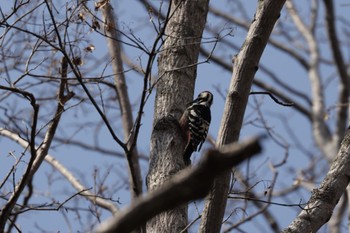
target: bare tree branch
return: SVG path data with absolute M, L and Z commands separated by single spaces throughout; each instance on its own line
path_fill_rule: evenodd
M 293 88 L 292 86 L 281 80 L 284 77 L 278 77 L 272 70 L 272 69 L 263 64 L 259 64 L 259 70 L 266 74 L 267 76 L 273 80 L 274 84 L 275 84 L 284 89 L 293 95 L 297 96 L 299 98 L 303 99 L 308 104 L 311 106 L 311 101 L 309 97 L 309 96 L 304 93 L 298 88 Z M 223 66 L 228 70 L 231 72 L 232 68 L 230 64 L 224 65 L 223 62 L 225 62 L 224 59 L 221 59 L 214 55 L 208 52 L 204 47 L 205 46 L 201 46 L 201 54 L 207 56 L 211 59 L 209 60 L 214 60 L 218 65 Z M 234 44 L 234 42 L 228 38 L 219 38 L 220 42 L 220 44 L 229 46 L 227 47 L 238 51 L 240 49 L 238 45 Z M 206 31 L 208 31 L 214 35 L 215 37 L 218 34 L 217 29 L 212 29 L 211 27 L 207 26 L 206 27 Z M 269 37 L 269 44 L 273 45 L 274 44 L 273 40 Z M 286 54 L 291 56 L 289 52 L 283 50 L 281 51 L 286 53 Z M 295 48 L 290 50 L 295 51 Z M 280 88 L 276 88 L 274 89 L 278 89 Z M 253 83 L 256 85 L 258 84 Z
M 272 193 L 278 174 L 277 172 L 276 172 L 271 183 L 271 189 L 269 193 L 268 192 L 267 202 L 266 200 L 265 205 L 261 206 L 256 212 L 251 214 L 247 217 L 242 219 L 238 222 L 234 224 L 224 231 L 223 233 L 227 233 L 233 230 L 238 228 L 238 226 L 248 221 L 250 221 L 254 218 L 265 212 L 271 203 Z M 277 225 L 276 224 L 273 219 L 272 216 L 266 216 L 264 217 L 269 217 L 269 223 L 271 220 L 271 227 L 274 232 L 280 232 Z
M 18 199 L 26 185 L 31 187 L 30 183 L 32 178 L 30 175 L 31 169 L 35 160 L 37 155 L 37 151 L 35 147 L 35 141 L 37 130 L 37 125 L 39 110 L 39 106 L 36 102 L 34 95 L 25 91 L 16 88 L 10 87 L 0 86 L 0 89 L 6 90 L 23 95 L 23 96 L 29 100 L 33 108 L 33 113 L 31 130 L 29 143 L 24 149 L 30 149 L 31 156 L 26 170 L 23 175 L 21 180 L 14 189 L 12 194 L 6 205 L 2 208 L 0 216 L 0 232 L 2 232 L 5 226 L 7 220 L 8 220 L 13 208 L 17 202 Z M 15 223 L 16 219 L 11 220 L 11 224 L 8 228 L 17 227 Z M 32 192 L 28 191 L 28 196 L 24 198 L 24 202 L 28 201 L 32 193 Z M 9 176 L 15 170 L 15 166 L 8 174 Z M 8 175 L 4 181 L 5 182 L 8 177 Z M 31 190 L 31 188 L 28 189 Z
M 133 145 L 135 140 L 134 135 L 132 131 L 133 125 L 133 118 L 131 106 L 128 94 L 127 87 L 125 79 L 123 66 L 121 52 L 121 46 L 119 43 L 119 33 L 118 25 L 115 18 L 111 4 L 107 1 L 102 8 L 102 13 L 104 17 L 105 25 L 105 32 L 108 37 L 107 38 L 109 49 L 110 54 L 113 60 L 112 64 L 114 73 L 114 80 L 118 97 L 118 99 L 121 111 L 123 128 L 124 132 L 124 139 L 126 142 L 127 148 L 126 155 L 128 163 L 130 176 L 130 181 L 132 196 L 135 197 L 142 193 L 142 184 L 141 173 L 138 154 L 136 146 L 132 147 L 131 145 Z
M 349 80 L 350 78 L 347 72 L 347 68 L 345 64 L 343 56 L 341 51 L 337 33 L 336 31 L 333 1 L 329 0 L 324 0 L 325 9 L 326 13 L 325 17 L 330 46 L 337 69 L 338 74 L 341 82 L 339 86 L 339 90 L 338 103 L 339 105 L 337 109 L 337 119 L 336 130 L 333 138 L 335 142 L 336 146 L 339 146 L 342 138 L 345 133 L 346 129 L 347 120 L 348 112 L 348 103 L 350 91 L 349 90 Z
M 310 55 L 308 73 L 309 78 L 311 83 L 312 101 L 313 101 L 312 108 L 312 115 L 313 133 L 315 141 L 326 157 L 333 155 L 336 151 L 331 139 L 331 134 L 329 129 L 324 120 L 325 112 L 325 108 L 323 88 L 320 74 L 319 69 L 320 58 L 319 47 L 317 41 L 315 37 L 309 30 L 299 15 L 295 8 L 294 4 L 292 0 L 286 2 L 287 9 L 293 21 L 300 33 L 304 37 L 306 41 L 310 51 Z M 331 161 L 332 157 L 328 157 L 329 161 Z
M 55 141 L 63 144 L 67 144 L 75 146 L 88 151 L 94 151 L 98 152 L 99 155 L 104 154 L 110 156 L 114 156 L 120 158 L 125 158 L 125 157 L 124 153 L 116 151 L 115 149 L 108 149 L 98 145 L 92 145 L 91 143 L 83 142 L 85 141 L 74 140 L 70 138 L 67 139 L 67 138 L 57 136 L 56 138 L 55 136 Z M 148 161 L 148 156 L 147 156 L 144 154 L 139 154 L 139 156 L 140 160 L 147 161 Z
M 327 174 L 319 188 L 313 190 L 310 198 L 306 206 L 287 228 L 282 231 L 285 233 L 294 233 L 317 232 L 330 218 L 336 205 L 348 186 L 350 174 L 350 128 L 348 128 L 338 153 Z
M 318 13 L 319 7 L 319 1 L 317 0 L 312 0 L 311 3 L 311 7 L 310 22 L 309 29 L 312 34 L 315 35 L 316 28 L 317 24 Z
M 76 178 L 70 171 L 51 155 L 47 154 L 45 157 L 45 161 L 48 163 L 60 172 L 71 184 L 78 192 L 82 192 L 78 195 L 83 195 L 83 196 L 94 204 L 98 205 L 102 208 L 109 210 L 110 212 L 114 214 L 114 213 L 118 212 L 118 208 L 112 203 L 102 198 L 98 197 L 93 193 L 86 189 Z M 29 146 L 28 142 L 23 139 L 16 134 L 6 129 L 4 129 L 0 128 L 0 135 L 2 135 L 9 138 L 17 143 L 21 146 L 25 148 Z M 84 190 L 83 192 L 80 191 Z
M 272 86 L 268 85 L 261 81 L 257 79 L 253 79 L 253 84 L 260 88 L 261 88 L 271 93 L 286 102 L 293 102 L 293 107 L 298 110 L 301 114 L 310 119 L 312 118 L 311 113 L 310 111 L 295 100 L 293 100 L 284 93 L 277 89 Z M 232 69 L 228 62 L 226 62 L 219 58 L 218 56 L 212 55 L 210 58 L 211 61 L 213 61 L 220 66 L 229 71 L 233 70 Z M 209 54 L 206 50 L 202 48 L 200 52 L 206 56 L 210 55 Z
M 296 61 L 298 61 L 303 68 L 308 69 L 308 62 L 304 59 L 302 55 L 298 53 L 298 51 L 293 48 L 289 47 L 284 43 L 282 43 L 270 37 L 269 40 L 269 44 L 293 57 Z M 249 29 L 250 25 L 248 21 L 245 21 L 241 20 L 234 16 L 219 10 L 211 6 L 210 9 L 210 13 L 223 18 L 226 20 L 228 20 L 234 24 L 246 29 L 247 30 Z
M 25 187 L 32 178 L 42 163 L 42 162 L 47 154 L 50 147 L 53 139 L 62 114 L 64 111 L 64 105 L 74 94 L 72 93 L 64 94 L 64 90 L 66 86 L 67 78 L 67 61 L 64 57 L 62 60 L 62 77 L 57 99 L 58 103 L 56 109 L 56 111 L 54 115 L 51 123 L 49 126 L 44 139 L 40 146 L 35 150 L 35 146 L 30 143 L 31 148 L 31 151 L 35 151 L 35 155 L 32 155 L 31 159 L 26 171 L 19 182 L 16 186 L 11 196 L 6 204 L 2 209 L 0 216 L 0 232 L 4 230 L 6 222 L 12 210 Z M 34 136 L 36 136 L 36 132 L 33 132 Z M 34 121 L 37 121 L 36 117 Z
M 261 94 L 263 95 L 267 95 L 276 103 L 283 106 L 289 107 L 294 106 L 294 103 L 290 102 L 284 103 L 277 99 L 274 95 L 269 92 L 264 92 L 254 91 L 249 93 L 251 94 L 249 95 L 257 95 Z
M 197 166 L 190 168 L 184 170 L 175 175 L 162 186 L 149 194 L 136 200 L 134 204 L 118 215 L 101 224 L 96 232 L 115 232 L 126 233 L 135 229 L 143 223 L 157 214 L 196 199 L 205 197 L 211 188 L 214 180 L 219 175 L 228 170 L 261 151 L 260 143 L 261 137 L 248 140 L 238 144 L 231 144 L 226 146 L 219 150 L 209 150 L 204 156 L 201 163 Z
M 64 43 L 61 37 L 59 30 L 58 30 L 55 18 L 52 12 L 51 6 L 48 0 L 45 0 L 46 5 L 57 37 L 59 45 L 57 46 L 53 44 L 44 38 L 43 38 L 38 35 L 33 33 L 33 36 L 38 37 L 42 39 L 47 43 L 48 43 L 54 48 L 55 48 L 62 53 L 67 61 L 69 66 L 72 70 L 79 83 L 85 92 L 91 102 L 95 108 L 105 124 L 109 132 L 115 141 L 122 147 L 124 151 L 127 151 L 126 144 L 121 141 L 117 136 L 114 131 L 107 118 L 101 109 L 98 105 L 83 81 L 83 77 L 78 68 L 77 64 L 75 64 L 68 54 Z M 28 33 L 30 33 L 29 30 Z

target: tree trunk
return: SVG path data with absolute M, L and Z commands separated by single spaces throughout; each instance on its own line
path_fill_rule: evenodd
M 147 186 L 149 191 L 155 190 L 171 177 L 175 173 L 184 168 L 184 164 L 182 156 L 185 144 L 179 127 L 178 120 L 185 108 L 186 104 L 192 100 L 196 75 L 196 64 L 198 57 L 202 34 L 206 20 L 208 9 L 208 0 L 186 1 L 170 1 L 170 11 L 167 18 L 168 22 L 166 28 L 164 37 L 165 41 L 161 50 L 158 63 L 159 68 L 158 73 L 159 80 L 157 81 L 153 128 L 151 139 L 149 174 L 147 176 Z M 150 220 L 147 224 L 147 232 L 171 232 L 178 233 L 186 227 L 187 223 L 187 205 L 183 205 L 170 211 L 165 212 Z
M 234 68 L 230 85 L 225 105 L 224 113 L 220 128 L 217 141 L 217 146 L 221 146 L 238 140 L 246 106 L 251 87 L 255 73 L 258 67 L 259 61 L 266 45 L 275 23 L 279 17 L 283 5 L 286 0 L 270 0 L 268 1 L 258 1 L 258 5 L 254 19 L 250 27 L 245 41 L 238 55 L 234 60 Z M 213 233 L 220 232 L 225 211 L 229 187 L 230 175 L 230 171 L 217 178 L 214 183 L 214 186 L 207 199 L 203 213 L 199 232 L 204 233 Z

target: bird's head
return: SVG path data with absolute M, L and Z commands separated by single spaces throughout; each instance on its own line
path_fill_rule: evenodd
M 211 92 L 207 91 L 203 91 L 203 93 L 202 91 L 194 101 L 195 102 L 199 104 L 204 105 L 208 107 L 210 107 L 212 105 L 213 101 L 213 94 Z

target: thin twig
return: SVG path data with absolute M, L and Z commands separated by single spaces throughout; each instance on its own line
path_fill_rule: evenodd
M 294 103 L 284 103 L 278 100 L 272 93 L 268 92 L 258 91 L 253 91 L 255 92 L 250 92 L 250 95 L 259 95 L 257 94 L 267 95 L 276 103 L 280 105 L 290 107 L 294 106 Z

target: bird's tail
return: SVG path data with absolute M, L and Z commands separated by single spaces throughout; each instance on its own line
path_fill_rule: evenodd
M 194 150 L 193 147 L 193 145 L 189 142 L 186 147 L 184 151 L 183 158 L 186 166 L 190 165 L 191 163 L 191 162 L 190 158 Z

